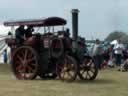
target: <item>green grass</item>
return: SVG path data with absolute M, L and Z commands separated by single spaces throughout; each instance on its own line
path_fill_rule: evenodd
M 12 76 L 10 68 L 8 65 L 2 64 L 0 66 L 0 96 L 128 96 L 128 72 L 119 72 L 114 69 L 115 70 L 104 70 L 100 71 L 95 81 L 86 81 L 76 80 L 76 81 L 72 83 L 68 83 L 60 81 L 61 80 L 34 80 L 30 81 L 18 80 L 14 79 L 13 74 Z

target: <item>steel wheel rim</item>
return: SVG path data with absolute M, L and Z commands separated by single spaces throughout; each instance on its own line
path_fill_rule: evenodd
M 38 68 L 37 64 L 38 66 L 37 59 L 37 58 L 34 51 L 32 51 L 32 49 L 28 47 L 21 47 L 20 49 L 16 51 L 13 57 L 15 57 L 13 59 L 13 63 L 14 73 L 17 79 L 23 80 L 27 80 L 32 79 L 34 78 L 38 69 Z
M 60 79 L 62 79 L 64 81 L 71 81 L 75 79 L 76 77 L 77 71 L 75 70 L 77 70 L 75 65 L 76 63 L 76 62 L 72 60 L 67 57 L 68 58 L 64 58 L 63 63 L 64 64 L 59 64 L 58 67 L 58 71 Z
M 87 59 L 90 61 L 86 62 L 86 65 L 85 63 L 80 66 L 80 70 L 79 74 L 81 75 L 83 79 L 87 80 L 91 80 L 95 74 L 96 70 L 96 68 L 95 64 L 92 59 Z M 84 62 L 85 62 L 85 61 L 84 60 Z

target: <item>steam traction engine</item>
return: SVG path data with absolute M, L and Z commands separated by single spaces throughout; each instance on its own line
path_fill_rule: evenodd
M 90 56 L 85 56 L 84 47 L 84 43 L 81 42 L 83 41 L 78 41 L 78 10 L 73 8 L 72 13 L 73 33 L 73 38 L 70 38 L 69 33 L 69 29 L 65 30 L 64 25 L 66 24 L 66 20 L 62 18 L 58 17 L 51 17 L 43 19 L 30 20 L 20 21 L 12 21 L 4 22 L 5 27 L 6 26 L 12 26 L 10 27 L 25 25 L 23 26 L 27 26 L 31 25 L 32 26 L 36 29 L 37 28 L 43 27 L 44 33 L 42 34 L 38 32 L 36 32 L 30 37 L 25 40 L 21 46 L 17 46 L 16 41 L 16 39 L 12 37 L 6 39 L 6 42 L 11 49 L 11 55 L 12 69 L 14 74 L 17 79 L 23 79 L 27 80 L 34 79 L 37 77 L 35 76 L 40 76 L 42 78 L 54 78 L 58 77 L 62 80 L 69 81 L 74 81 L 77 75 L 82 79 L 93 80 L 96 76 L 98 72 L 97 68 L 93 60 Z M 62 30 L 57 30 L 54 28 L 58 26 L 62 26 Z

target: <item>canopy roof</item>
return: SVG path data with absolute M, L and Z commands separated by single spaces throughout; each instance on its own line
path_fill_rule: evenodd
M 30 25 L 34 27 L 45 26 L 52 26 L 65 25 L 66 24 L 66 20 L 62 18 L 58 17 L 47 17 L 49 18 L 42 19 L 28 20 L 24 20 L 14 21 L 10 21 L 4 22 L 4 25 L 7 26 L 17 26 L 26 25 Z

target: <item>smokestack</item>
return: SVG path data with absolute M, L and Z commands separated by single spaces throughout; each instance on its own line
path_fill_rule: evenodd
M 71 13 L 72 11 L 72 30 L 73 40 L 75 40 L 76 42 L 78 35 L 78 16 L 79 10 L 77 9 L 72 9 Z

